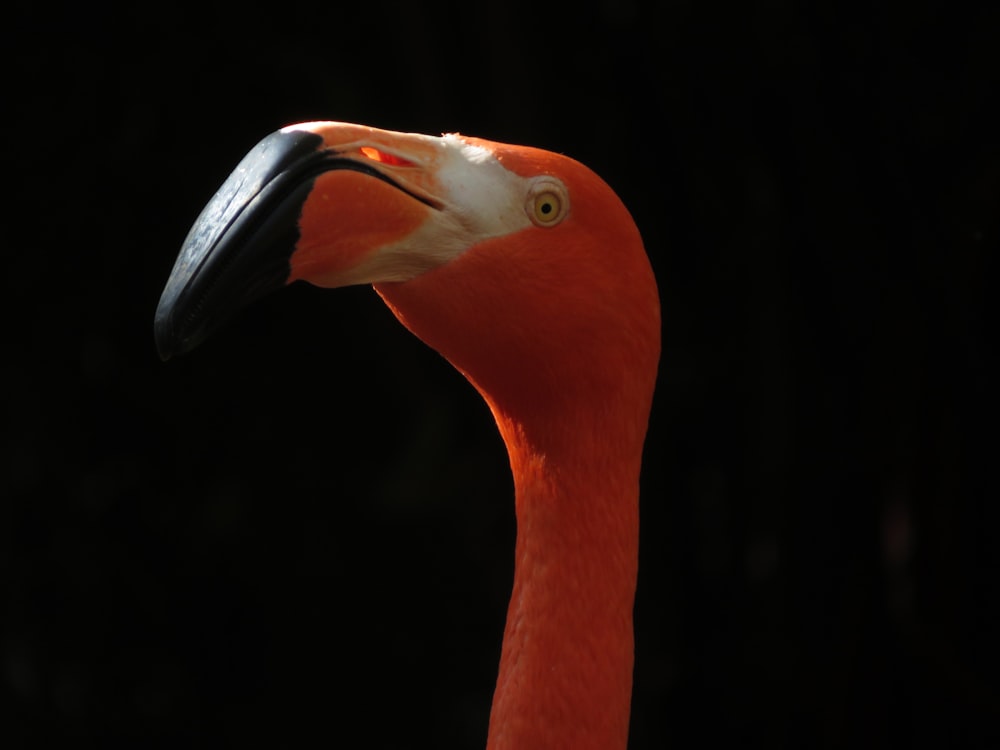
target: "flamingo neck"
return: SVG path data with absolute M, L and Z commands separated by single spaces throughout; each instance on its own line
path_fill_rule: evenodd
M 633 663 L 632 615 L 637 569 L 638 539 L 638 459 L 626 460 L 610 451 L 561 450 L 561 446 L 540 446 L 526 427 L 497 413 L 497 420 L 510 454 L 516 493 L 517 536 L 514 580 L 490 722 L 488 750 L 528 750 L 557 748 L 623 750 L 627 744 Z
M 588 272 L 571 274 L 574 284 L 563 283 L 569 264 L 556 247 L 502 238 L 480 244 L 453 261 L 404 283 L 375 285 L 378 292 L 406 327 L 452 362 L 479 391 L 490 406 L 509 453 L 514 482 L 517 524 L 514 580 L 490 721 L 487 750 L 624 750 L 627 743 L 633 660 L 632 613 L 637 573 L 639 472 L 659 353 L 659 318 L 655 282 L 633 226 L 634 243 L 612 257 L 577 236 L 574 248 Z

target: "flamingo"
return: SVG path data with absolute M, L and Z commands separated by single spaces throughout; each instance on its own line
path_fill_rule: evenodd
M 515 570 L 488 730 L 488 750 L 574 749 L 617 750 L 627 746 L 634 656 L 632 615 L 637 574 L 639 472 L 660 352 L 660 315 L 656 283 L 636 224 L 609 185 L 581 163 L 560 154 L 453 134 L 437 137 L 335 122 L 311 122 L 289 126 L 268 136 L 250 151 L 195 220 L 163 292 L 155 317 L 155 338 L 162 358 L 189 351 L 249 302 L 299 279 L 325 288 L 370 283 L 404 326 L 450 361 L 480 393 L 491 410 L 508 451 L 515 491 Z

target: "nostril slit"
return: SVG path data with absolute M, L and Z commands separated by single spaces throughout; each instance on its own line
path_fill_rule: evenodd
M 368 146 L 364 146 L 359 149 L 362 154 L 369 159 L 392 166 L 398 166 L 407 167 L 414 166 L 413 162 L 387 152 L 382 151 L 376 148 Z

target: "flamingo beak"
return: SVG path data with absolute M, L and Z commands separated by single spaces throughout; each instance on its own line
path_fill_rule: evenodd
M 269 135 L 249 152 L 201 212 L 185 240 L 159 302 L 154 323 L 156 345 L 162 359 L 190 351 L 250 303 L 298 278 L 329 286 L 380 280 L 351 272 L 381 244 L 412 232 L 436 206 L 432 196 L 393 177 L 381 160 L 391 158 L 379 150 L 358 145 L 366 130 L 357 126 L 327 127 L 323 129 L 292 127 Z M 396 161 L 410 167 L 414 164 L 397 157 Z

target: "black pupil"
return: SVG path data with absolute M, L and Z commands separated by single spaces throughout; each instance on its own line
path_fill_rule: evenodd
M 541 213 L 546 215 L 552 212 L 552 204 L 549 202 L 545 202 L 541 204 L 540 209 Z

